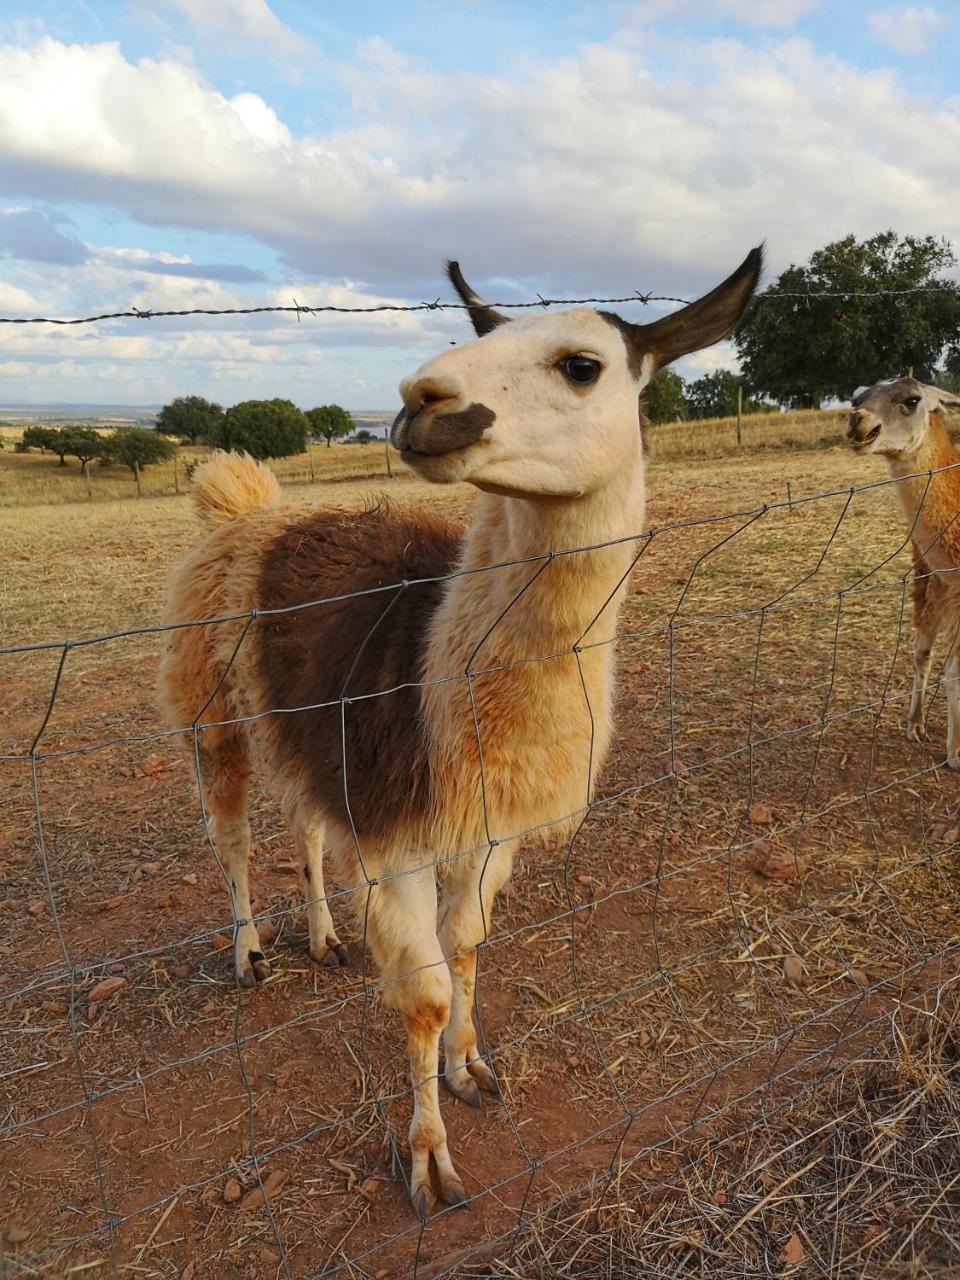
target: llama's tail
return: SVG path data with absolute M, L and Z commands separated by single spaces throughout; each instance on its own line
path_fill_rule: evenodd
M 196 468 L 193 476 L 192 493 L 195 509 L 200 519 L 206 524 L 221 523 L 242 512 L 261 506 L 274 504 L 281 499 L 281 489 L 271 469 L 245 453 L 230 453 L 218 450 Z

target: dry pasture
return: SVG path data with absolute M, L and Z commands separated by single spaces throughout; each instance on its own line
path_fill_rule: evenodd
M 56 456 L 33 450 L 24 455 L 13 452 L 23 429 L 0 425 L 0 507 L 129 499 L 136 495 L 134 477 L 128 468 L 91 463 L 86 480 L 76 459 L 69 457 L 63 467 Z M 298 484 L 352 480 L 393 479 L 401 465 L 379 439 L 366 444 L 311 444 L 305 453 L 277 460 L 272 465 L 285 484 Z M 840 442 L 845 418 L 837 411 L 799 411 L 784 414 L 748 415 L 742 420 L 742 452 L 750 454 L 772 450 L 811 448 Z M 737 451 L 735 418 L 725 418 L 652 426 L 647 435 L 652 457 L 663 462 L 730 455 Z M 143 469 L 140 486 L 144 497 L 175 496 L 188 490 L 188 466 L 208 454 L 207 446 L 180 446 L 177 459 Z
M 152 690 L 160 637 L 148 632 L 69 649 L 50 709 L 62 649 L 0 654 L 0 878 L 0 1088 L 0 1221 L 3 1267 L 15 1276 L 278 1277 L 488 1274 L 462 1258 L 606 1169 L 604 1212 L 644 1222 L 698 1169 L 704 1197 L 723 1195 L 704 1160 L 735 1116 L 761 1123 L 852 1058 L 869 1058 L 892 1016 L 955 978 L 959 914 L 952 823 L 958 780 L 939 769 L 945 729 L 942 691 L 933 688 L 928 746 L 908 745 L 902 731 L 910 673 L 905 554 L 899 508 L 889 487 L 850 490 L 883 474 L 839 448 L 669 462 L 654 446 L 648 526 L 622 622 L 617 735 L 596 802 L 570 847 L 523 854 L 480 961 L 479 1012 L 505 1096 L 478 1113 L 444 1099 L 452 1151 L 473 1202 L 419 1227 L 390 1156 L 404 1145 L 410 1106 L 400 1029 L 375 999 L 348 901 L 331 904 L 355 956 L 348 970 L 317 970 L 309 961 L 287 834 L 267 797 L 254 805 L 253 904 L 274 921 L 271 981 L 255 993 L 237 993 L 230 974 L 228 900 L 204 834 L 190 758 L 173 739 L 159 738 Z M 168 565 L 196 534 L 186 497 L 10 507 L 0 512 L 0 646 L 92 637 L 156 622 Z M 813 1274 L 860 1275 L 897 1253 L 909 1263 L 939 1248 L 951 1266 L 960 1261 L 905 1177 L 884 1187 L 884 1229 L 876 1232 L 849 1195 L 851 1267 L 813 1255 L 802 1201 L 764 1206 L 771 1187 L 752 1183 L 746 1200 L 712 1202 L 725 1232 L 747 1211 L 754 1227 L 778 1214 L 758 1253 L 725 1274 L 770 1274 L 768 1257 L 789 1271 L 793 1233 Z M 471 492 L 430 488 L 404 476 L 389 486 L 394 498 L 465 516 Z M 619 1275 L 621 1271 L 569 1269 L 551 1235 L 549 1260 L 527 1251 L 519 1275 Z M 371 485 L 348 481 L 291 488 L 303 500 L 358 503 Z M 953 1204 L 960 1168 L 953 1143 L 944 1158 L 938 1214 Z M 698 1254 L 679 1229 L 656 1265 L 680 1261 Z

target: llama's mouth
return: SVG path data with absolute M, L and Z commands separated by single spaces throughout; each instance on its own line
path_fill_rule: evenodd
M 480 440 L 496 418 L 495 412 L 486 406 L 476 402 L 453 412 L 442 413 L 417 411 L 412 414 L 404 407 L 395 418 L 390 431 L 391 442 L 402 454 L 423 457 L 440 457 L 464 449 Z
M 391 444 L 401 452 L 414 452 L 408 441 L 409 417 L 407 410 L 403 408 L 396 416 L 391 425 L 389 435 Z
M 853 450 L 858 453 L 862 453 L 879 435 L 881 431 L 881 425 L 877 424 L 865 437 L 853 443 Z

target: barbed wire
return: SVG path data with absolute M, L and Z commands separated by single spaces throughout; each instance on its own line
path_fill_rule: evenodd
M 94 1265 L 83 1250 L 105 1249 L 99 1264 L 117 1277 L 144 1254 L 178 1205 L 202 1206 L 204 1194 L 236 1177 L 256 1203 L 279 1273 L 292 1280 L 382 1273 L 453 1274 L 472 1250 L 533 1232 L 549 1213 L 664 1155 L 748 1103 L 763 1105 L 765 1116 L 848 1067 L 904 996 L 943 991 L 957 971 L 960 888 L 951 871 L 959 843 L 930 835 L 929 811 L 952 820 L 951 804 L 929 790 L 942 776 L 942 758 L 902 767 L 885 763 L 880 749 L 883 715 L 909 696 L 893 689 L 914 574 L 890 569 L 917 531 L 921 511 L 938 521 L 924 549 L 943 543 L 957 516 L 935 517 L 927 496 L 945 468 L 909 477 L 924 488 L 915 521 L 853 581 L 807 594 L 800 589 L 828 571 L 840 537 L 866 495 L 905 478 L 881 480 L 713 516 L 682 519 L 624 538 L 272 608 L 0 649 L 0 657 L 26 664 L 47 653 L 56 664 L 35 725 L 25 724 L 25 745 L 0 754 L 33 819 L 35 863 L 60 953 L 56 969 L 0 992 L 0 1008 L 23 1009 L 42 992 L 66 990 L 71 1058 L 55 1064 L 56 1086 L 13 1097 L 0 1123 L 0 1143 L 22 1154 L 79 1121 L 85 1129 L 95 1209 L 33 1248 L 3 1255 L 13 1275 L 68 1274 L 67 1263 Z M 568 827 L 543 903 L 505 926 L 487 927 L 482 878 L 500 844 L 530 841 L 540 826 L 498 835 L 489 810 L 490 748 L 476 691 L 486 678 L 529 664 L 575 662 L 589 727 L 585 779 L 597 752 L 596 716 L 582 662 L 615 641 L 586 638 L 629 573 L 646 572 L 651 546 L 690 561 L 657 625 L 621 626 L 618 642 L 660 646 L 664 734 L 646 726 L 648 757 L 596 795 L 588 780 L 575 808 L 541 825 Z M 480 843 L 383 868 L 367 864 L 348 781 L 349 707 L 438 683 L 425 678 L 354 694 L 349 686 L 358 661 L 405 592 L 428 585 L 446 588 L 466 574 L 488 576 L 530 567 L 474 644 L 463 669 L 442 681 L 462 685 L 473 723 L 483 823 Z M 351 1218 L 310 1217 L 316 1248 L 307 1253 L 267 1173 L 279 1156 L 314 1162 L 319 1143 L 339 1152 L 377 1131 L 409 1196 L 411 1188 L 395 1119 L 427 1084 L 444 1082 L 444 1067 L 428 1079 L 383 1078 L 384 1035 L 375 1027 L 374 999 L 389 1003 L 400 983 L 477 954 L 473 1008 L 484 1059 L 501 1082 L 470 1155 L 497 1144 L 496 1160 L 477 1166 L 465 1204 L 484 1206 L 484 1228 L 452 1227 L 454 1209 L 440 1207 L 429 1223 L 367 1199 Z M 109 752 L 166 742 L 187 738 L 202 837 L 230 904 L 230 919 L 130 950 L 78 931 L 72 915 L 77 871 L 65 868 L 45 787 L 54 784 L 61 807 L 84 780 L 75 770 Z M 361 875 L 342 888 L 247 916 L 211 825 L 203 736 L 228 727 L 252 733 L 264 722 L 338 709 L 344 802 Z M 223 929 L 292 923 L 319 902 L 333 906 L 360 901 L 359 979 L 310 997 L 276 974 L 255 997 L 236 989 L 229 1036 L 166 1031 L 176 1054 L 124 1061 L 128 1041 L 118 1036 L 108 1065 L 94 1051 L 95 1014 L 82 1011 L 91 978 L 211 942 Z M 227 631 L 227 653 L 191 723 L 70 743 L 70 718 L 55 727 L 77 653 L 103 653 L 118 639 L 169 639 L 191 626 Z M 148 1194 L 128 1195 L 109 1146 L 110 1117 L 120 1115 L 123 1096 L 233 1059 L 241 1089 L 244 1150 L 225 1161 L 222 1143 L 202 1176 L 143 1182 Z M 222 715 L 216 703 L 267 620 L 373 597 L 380 600 L 338 698 Z M 386 976 L 367 972 L 371 894 L 425 872 L 446 876 L 470 859 L 480 867 L 482 941 Z M 570 646 L 483 663 L 481 651 L 557 563 L 614 547 L 629 553 L 623 575 Z M 362 1067 L 359 1103 L 318 1082 L 309 1097 L 325 1097 L 323 1115 L 282 1128 L 259 1117 L 260 1051 L 276 1037 L 308 1030 L 330 1059 L 341 1045 Z M 759 588 L 758 602 L 690 611 L 715 559 L 745 545 L 786 510 L 827 517 L 826 533 L 807 567 Z M 730 725 L 713 727 L 700 758 L 690 758 L 694 674 L 681 645 L 736 622 L 744 641 L 745 700 Z M 478 990 L 498 984 L 499 959 L 548 937 L 564 954 L 544 995 L 494 1039 L 484 1033 Z M 786 724 L 771 723 L 766 685 L 783 667 L 770 649 L 802 612 L 824 618 L 819 686 Z M 574 1119 L 558 1129 L 517 1065 L 536 1049 L 542 1072 L 569 1034 L 581 1037 L 596 1070 L 572 1089 L 549 1077 Z M 848 636 L 884 650 L 882 633 L 849 611 L 887 600 L 896 608 L 887 652 L 878 652 L 869 694 L 839 703 L 839 689 L 851 676 Z M 865 839 L 838 875 L 828 864 L 809 866 L 802 842 L 863 808 Z M 751 857 L 768 855 L 773 844 L 782 850 L 791 898 L 760 906 L 737 885 Z M 672 838 L 689 807 L 714 803 L 728 815 L 713 836 L 678 855 Z M 663 1023 L 654 1078 L 624 1068 L 623 1044 L 631 1045 L 653 1010 Z M 624 861 L 612 830 L 642 814 L 650 856 L 643 866 Z M 750 991 L 751 1009 L 722 1016 L 696 993 L 713 974 L 717 991 Z M 781 789 L 779 816 L 752 815 L 783 763 L 797 761 Z M 783 984 L 783 948 L 816 964 L 816 982 Z M 922 914 L 907 910 L 906 886 L 932 876 L 939 898 Z M 866 765 L 854 780 L 832 757 L 825 791 L 824 760 L 836 737 Z M 675 927 L 676 900 L 699 885 L 709 886 L 683 918 L 690 937 Z M 453 1262 L 428 1258 L 434 1232 L 462 1246 Z M 957 684 L 942 664 L 930 683 L 933 704 Z M 576 871 L 584 857 L 610 883 L 584 887 Z M 154 1216 L 153 1229 L 137 1255 L 129 1230 Z M 294 1004 L 281 1019 L 269 1002 L 273 987 Z M 156 1099 L 152 1129 L 172 1120 Z M 954 572 L 948 567 L 919 576 L 932 584 Z M 919 832 L 903 815 L 916 797 Z M 619 956 L 621 933 L 631 938 L 633 953 Z M 868 938 L 886 959 L 866 960 Z M 458 1138 L 454 1159 L 472 1171 Z M 211 991 L 227 985 L 214 975 L 201 984 Z M 711 776 L 716 794 L 697 800 Z M 644 606 L 657 606 L 647 578 Z M 865 902 L 878 913 L 864 928 Z M 719 975 L 742 973 L 731 989 Z M 304 1102 L 302 1082 L 288 1100 Z
M 383 303 L 355 306 L 336 304 L 303 304 L 293 301 L 288 304 L 267 304 L 245 307 L 165 309 L 130 307 L 82 317 L 24 317 L 0 316 L 0 324 L 17 325 L 44 324 L 65 327 L 122 319 L 144 320 L 206 316 L 249 316 L 263 314 L 294 314 L 299 322 L 302 317 L 325 314 L 342 315 L 372 315 L 380 313 L 411 313 L 470 310 L 466 304 L 459 302 L 443 302 L 438 299 L 414 303 Z M 545 297 L 538 294 L 536 300 L 491 302 L 484 304 L 497 310 L 547 309 L 557 306 L 579 306 L 666 303 L 687 305 L 694 300 L 680 296 L 636 291 L 631 294 L 615 297 L 590 296 L 582 297 Z M 952 282 L 933 286 L 916 286 L 899 289 L 824 291 L 766 291 L 755 296 L 750 306 L 763 305 L 781 300 L 804 301 L 898 297 L 923 294 L 942 294 L 956 291 Z

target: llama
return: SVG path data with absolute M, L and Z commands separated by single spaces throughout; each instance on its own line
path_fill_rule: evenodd
M 644 518 L 644 466 L 637 397 L 657 368 L 730 334 L 757 286 L 762 252 L 756 248 L 725 282 L 696 302 L 644 326 L 589 308 L 533 314 L 508 322 L 471 291 L 454 262 L 447 268 L 479 338 L 434 357 L 400 385 L 403 406 L 391 429 L 392 442 L 418 477 L 437 483 L 467 481 L 479 491 L 468 530 L 421 511 L 404 511 L 383 500 L 362 511 L 282 508 L 273 474 L 248 458 L 218 453 L 197 469 L 193 490 L 205 537 L 173 573 L 167 617 L 171 623 L 233 615 L 235 621 L 173 630 L 161 668 L 162 697 L 170 724 L 193 727 L 213 843 L 228 879 L 235 917 L 235 971 L 241 986 L 270 977 L 248 896 L 246 792 L 254 766 L 265 777 L 292 827 L 308 912 L 311 955 L 323 964 L 344 958 L 324 895 L 323 845 L 354 904 L 379 974 L 381 999 L 400 1014 L 407 1036 L 413 1099 L 410 1194 L 422 1220 L 438 1203 L 461 1204 L 465 1193 L 449 1153 L 438 1097 L 440 1037 L 444 1043 L 443 1079 L 450 1091 L 472 1105 L 497 1092 L 496 1075 L 480 1052 L 472 1016 L 478 947 L 487 938 L 493 897 L 506 884 L 522 831 L 554 835 L 583 815 L 610 738 L 615 625 Z
M 953 576 L 960 564 L 960 469 L 939 470 L 960 465 L 960 453 L 954 445 L 941 408 L 960 404 L 960 397 L 907 376 L 858 389 L 853 398 L 847 433 L 856 453 L 884 455 L 903 506 L 912 543 L 913 563 L 912 598 L 915 635 L 913 687 L 907 722 L 907 737 L 920 743 L 925 737 L 924 698 L 934 642 L 944 623 L 952 628 L 949 654 L 945 668 L 947 696 L 947 766 L 960 771 L 960 579 Z

